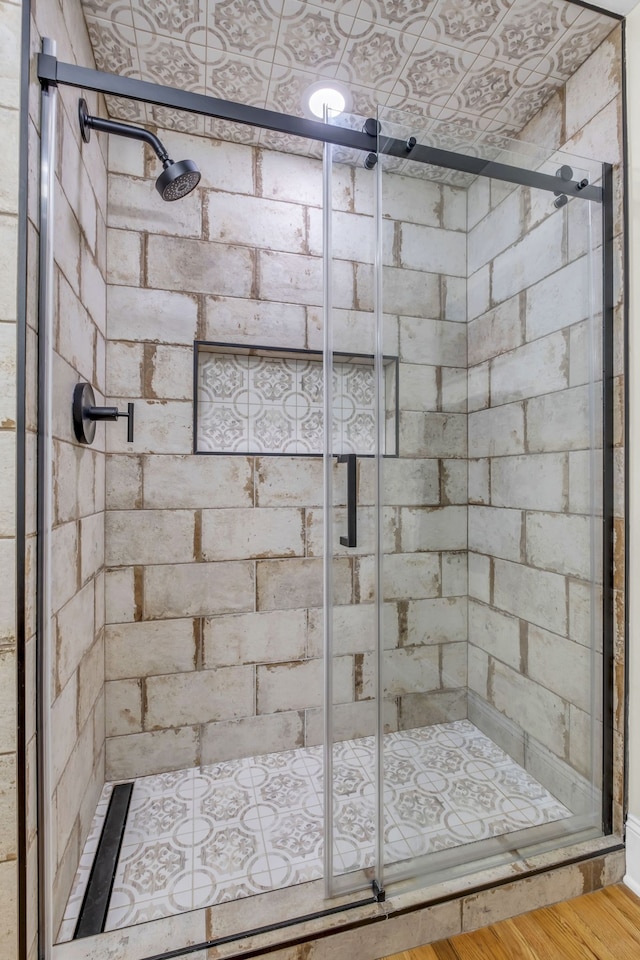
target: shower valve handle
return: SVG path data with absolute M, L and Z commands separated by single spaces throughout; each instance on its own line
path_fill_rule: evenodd
M 122 417 L 128 419 L 127 441 L 131 443 L 134 438 L 134 405 L 131 401 L 127 405 L 127 412 L 118 410 L 116 406 L 96 406 L 93 389 L 89 383 L 81 382 L 74 387 L 72 410 L 75 436 L 80 443 L 89 444 L 93 442 L 97 421 L 115 421 Z

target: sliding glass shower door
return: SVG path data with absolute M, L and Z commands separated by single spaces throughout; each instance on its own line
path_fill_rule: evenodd
M 465 126 L 427 121 L 389 109 L 380 111 L 377 148 L 366 163 L 327 147 L 325 162 L 325 416 L 331 424 L 325 449 L 327 702 L 326 716 L 328 892 L 421 875 L 443 876 L 485 859 L 599 833 L 602 829 L 603 729 L 603 515 L 603 432 L 603 344 L 606 337 L 602 279 L 608 251 L 602 235 L 607 195 L 602 165 L 476 134 Z M 361 118 L 339 121 L 363 128 Z

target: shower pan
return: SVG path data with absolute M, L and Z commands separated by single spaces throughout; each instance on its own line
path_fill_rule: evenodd
M 55 104 L 58 84 L 288 133 L 325 144 L 323 161 L 305 157 L 278 179 L 277 201 L 240 180 L 249 146 L 228 145 L 239 180 L 219 185 L 204 137 L 193 161 L 174 164 L 155 133 L 91 116 L 81 100 L 80 127 L 146 141 L 165 165 L 157 186 L 162 199 L 186 198 L 172 235 L 171 207 L 159 229 L 147 211 L 149 180 L 111 171 L 110 229 L 146 255 L 139 277 L 115 268 L 108 280 L 107 346 L 115 370 L 107 411 L 136 403 L 136 433 L 129 444 L 118 430 L 98 435 L 94 456 L 106 460 L 104 665 L 106 766 L 76 871 L 64 870 L 50 810 L 57 777 L 50 680 L 63 674 L 51 636 L 52 477 L 43 470 L 40 568 L 40 858 L 41 898 L 55 957 L 86 956 L 133 924 L 146 924 L 134 960 L 166 953 L 166 925 L 179 917 L 186 952 L 216 947 L 232 957 L 242 938 L 266 935 L 289 942 L 350 915 L 365 923 L 380 916 L 386 900 L 424 888 L 430 901 L 447 896 L 437 885 L 489 869 L 531 869 L 532 857 L 603 839 L 611 833 L 611 589 L 611 445 L 612 186 L 609 166 L 487 134 L 465 147 L 445 125 L 384 107 L 375 119 L 346 115 L 307 121 L 63 64 L 47 45 L 38 65 L 43 90 L 42 223 L 50 223 L 56 190 Z M 41 459 L 51 461 L 60 423 L 51 306 L 55 237 L 45 231 L 41 259 Z M 54 912 L 51 892 L 68 882 L 61 910 Z M 277 156 L 264 162 L 261 177 L 275 176 Z M 161 390 L 177 370 L 191 379 Z M 118 210 L 119 196 L 127 196 L 126 219 Z

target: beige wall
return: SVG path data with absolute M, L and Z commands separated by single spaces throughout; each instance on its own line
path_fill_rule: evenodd
M 107 390 L 111 403 L 136 402 L 136 437 L 130 448 L 123 430 L 108 433 L 106 555 L 107 560 L 107 776 L 129 776 L 322 741 L 322 459 L 304 457 L 192 456 L 193 339 L 322 350 L 322 182 L 320 161 L 160 131 L 174 155 L 195 157 L 204 175 L 199 190 L 178 203 L 164 204 L 153 189 L 156 161 L 146 167 L 142 146 L 113 140 L 110 144 Z M 441 621 L 463 604 L 454 553 L 442 554 L 452 573 L 443 589 L 440 580 L 441 551 L 466 548 L 465 505 L 425 518 L 423 536 L 411 534 L 425 505 L 466 504 L 466 487 L 449 458 L 465 455 L 462 403 L 454 381 L 466 362 L 464 322 L 465 199 L 463 190 L 402 177 L 386 178 L 387 280 L 395 295 L 389 299 L 384 350 L 401 358 L 400 461 L 390 461 L 385 515 L 385 548 L 391 551 L 385 624 L 388 646 L 395 648 L 388 728 L 417 723 L 415 693 L 446 688 L 458 714 L 465 712 L 463 643 L 406 638 L 407 607 L 420 601 L 442 606 Z M 355 550 L 338 545 L 346 524 L 344 467 L 335 465 L 335 713 L 337 739 L 369 733 L 373 729 L 373 461 L 359 461 L 359 544 Z M 373 353 L 373 173 L 337 164 L 334 175 L 334 301 L 336 350 Z M 441 242 L 433 262 L 413 262 L 417 249 L 411 232 L 431 231 Z M 432 409 L 432 434 L 440 433 L 440 454 L 428 453 L 417 422 Z M 425 553 L 427 520 L 440 527 L 437 552 Z M 421 469 L 436 479 L 432 490 L 415 481 Z M 437 342 L 441 357 L 427 364 L 429 346 Z M 423 670 L 415 670 L 416 657 L 426 662 Z

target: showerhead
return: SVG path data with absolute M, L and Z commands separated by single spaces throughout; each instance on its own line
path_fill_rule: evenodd
M 156 188 L 164 201 L 172 201 L 180 199 L 192 191 L 198 184 L 201 178 L 200 172 L 194 161 L 186 160 L 175 162 L 167 159 L 164 163 L 164 169 L 156 181 Z
M 82 138 L 87 144 L 90 140 L 91 129 L 146 142 L 151 146 L 162 163 L 164 168 L 156 183 L 156 187 L 163 200 L 168 201 L 178 200 L 190 193 L 198 184 L 201 178 L 200 172 L 194 161 L 186 160 L 175 162 L 170 158 L 168 152 L 156 135 L 145 129 L 116 121 L 102 119 L 89 114 L 85 99 L 80 99 L 78 107 L 79 122 Z

